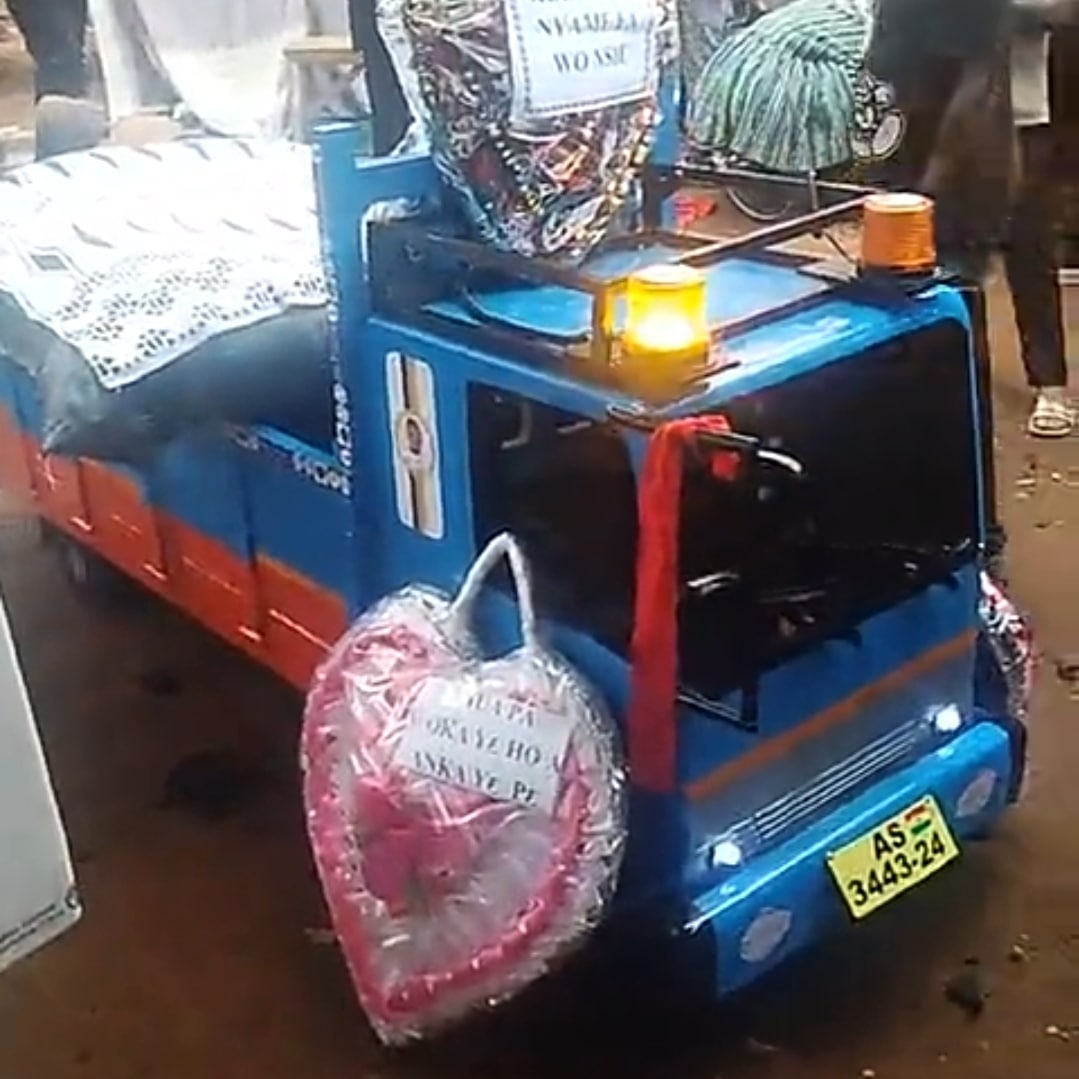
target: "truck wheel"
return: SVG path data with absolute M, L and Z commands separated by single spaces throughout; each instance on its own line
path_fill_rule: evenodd
M 770 188 L 764 183 L 757 185 L 743 183 L 736 185 L 729 185 L 724 189 L 724 193 L 731 204 L 738 212 L 751 221 L 762 224 L 774 223 L 793 215 L 798 206 L 797 197 L 791 195 L 789 189 L 784 188 L 777 190 Z
M 120 603 L 129 595 L 130 587 L 125 577 L 97 554 L 55 529 L 50 529 L 49 542 L 57 554 L 61 570 L 72 589 L 81 599 L 96 607 L 110 608 Z

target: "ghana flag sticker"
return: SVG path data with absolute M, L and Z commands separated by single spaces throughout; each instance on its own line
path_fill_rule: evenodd
M 932 813 L 928 803 L 924 802 L 907 811 L 904 816 L 904 822 L 909 832 L 913 837 L 917 837 L 931 828 L 933 821 Z

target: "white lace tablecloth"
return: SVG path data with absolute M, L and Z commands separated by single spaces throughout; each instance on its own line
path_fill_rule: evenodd
M 220 139 L 194 139 L 145 147 L 105 147 L 26 166 L 0 177 L 0 288 L 29 316 L 78 351 L 107 391 L 131 385 L 220 334 L 254 324 L 297 307 L 317 307 L 327 303 L 327 287 L 322 264 L 311 149 L 301 144 Z

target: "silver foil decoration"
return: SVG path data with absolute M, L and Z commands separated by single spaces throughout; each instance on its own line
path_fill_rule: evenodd
M 602 920 L 615 888 L 626 836 L 626 774 L 616 729 L 592 690 L 566 662 L 543 646 L 537 637 L 529 571 L 515 540 L 502 534 L 484 550 L 455 599 L 423 587 L 409 587 L 383 600 L 357 620 L 317 673 L 307 703 L 302 744 L 309 835 L 330 911 L 360 1001 L 379 1037 L 391 1045 L 425 1036 L 475 1011 L 505 1000 L 548 972 Z M 473 606 L 487 577 L 502 558 L 509 559 L 517 591 L 523 646 L 508 655 L 486 660 L 471 627 Z
M 1033 637 L 1027 622 L 999 584 L 984 570 L 981 575 L 981 590 L 979 612 L 982 630 L 991 648 L 1006 686 L 1008 710 L 1012 716 L 1023 721 L 1027 720 L 1033 684 L 1035 661 Z

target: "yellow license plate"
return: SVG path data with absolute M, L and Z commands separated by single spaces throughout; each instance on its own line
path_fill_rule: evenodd
M 857 919 L 864 918 L 895 898 L 916 886 L 958 857 L 959 848 L 935 799 L 927 796 L 848 845 L 828 856 L 828 866 L 853 916 Z

